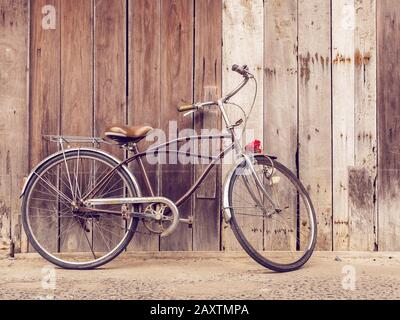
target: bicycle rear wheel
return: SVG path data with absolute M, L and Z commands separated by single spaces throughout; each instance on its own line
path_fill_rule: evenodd
M 22 202 L 22 217 L 23 225 L 30 243 L 35 250 L 47 260 L 63 268 L 72 269 L 90 269 L 98 267 L 110 261 L 120 254 L 132 238 L 137 228 L 138 219 L 130 216 L 121 214 L 123 210 L 122 205 L 109 205 L 98 208 L 85 206 L 82 200 L 85 194 L 91 190 L 103 177 L 117 166 L 119 162 L 104 154 L 91 149 L 70 151 L 56 155 L 38 169 L 28 184 Z M 124 167 L 119 167 L 97 194 L 98 199 L 117 198 L 138 196 L 140 192 Z
M 229 202 L 232 215 L 230 223 L 233 231 L 240 244 L 251 257 L 263 266 L 278 272 L 284 272 L 296 270 L 305 264 L 311 256 L 316 242 L 317 229 L 315 213 L 309 195 L 301 183 L 293 173 L 280 163 L 262 155 L 256 155 L 253 163 L 255 172 L 267 193 L 263 193 L 251 172 L 244 162 L 236 168 L 229 186 Z

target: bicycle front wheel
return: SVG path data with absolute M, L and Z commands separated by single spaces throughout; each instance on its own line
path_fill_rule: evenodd
M 230 223 L 234 234 L 245 251 L 256 261 L 265 267 L 278 272 L 286 272 L 296 270 L 305 264 L 311 256 L 316 243 L 317 229 L 315 213 L 309 195 L 297 177 L 288 169 L 278 162 L 262 155 L 255 155 L 253 164 L 255 173 L 261 185 L 257 183 L 251 169 L 247 166 L 245 161 L 236 168 L 229 186 L 229 202 L 232 215 Z
M 47 260 L 63 268 L 72 269 L 91 269 L 102 265 L 110 261 L 122 252 L 136 231 L 138 219 L 126 214 L 122 214 L 124 207 L 120 205 L 108 205 L 97 208 L 86 206 L 83 200 L 86 194 L 109 173 L 113 172 L 108 180 L 98 191 L 96 197 L 101 199 L 131 197 L 139 196 L 140 192 L 123 166 L 113 170 L 119 163 L 105 154 L 92 150 L 74 150 L 59 154 L 53 157 L 37 169 L 33 177 L 28 183 L 22 203 L 22 220 L 29 242 L 36 251 Z

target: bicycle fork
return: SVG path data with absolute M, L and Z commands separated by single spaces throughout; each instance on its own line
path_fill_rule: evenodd
M 224 184 L 223 191 L 223 207 L 222 211 L 225 222 L 229 223 L 232 217 L 231 209 L 229 202 L 229 188 L 233 177 L 237 170 L 241 170 L 241 175 L 247 190 L 249 191 L 251 197 L 255 203 L 263 212 L 267 217 L 275 213 L 279 213 L 282 211 L 272 198 L 268 193 L 263 184 L 260 180 L 254 168 L 254 166 L 250 156 L 242 153 L 241 156 L 245 159 L 245 164 L 246 165 L 242 166 L 242 162 L 234 168 L 231 171 L 227 176 Z M 260 195 L 256 195 L 251 187 L 249 177 L 253 178 L 257 187 L 258 187 L 261 192 L 261 195 L 266 198 L 274 209 L 274 213 L 268 213 L 266 208 L 261 202 L 259 197 Z

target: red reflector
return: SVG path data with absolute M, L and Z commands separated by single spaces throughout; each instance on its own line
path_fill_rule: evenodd
M 245 146 L 245 150 L 247 153 L 260 154 L 262 153 L 261 145 L 261 141 L 258 140 L 254 140 L 254 141 Z

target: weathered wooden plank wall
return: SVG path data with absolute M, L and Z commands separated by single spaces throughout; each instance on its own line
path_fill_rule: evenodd
M 264 149 L 269 153 L 275 155 L 293 171 L 297 172 L 298 130 L 298 91 L 297 74 L 298 70 L 297 59 L 298 48 L 297 43 L 298 15 L 297 0 L 281 2 L 280 0 L 266 1 L 264 11 L 265 22 L 264 43 L 264 72 L 265 76 L 264 95 Z M 265 246 L 267 250 L 287 248 L 287 237 L 292 235 L 290 241 L 294 248 L 296 241 L 292 232 L 275 232 L 277 228 L 283 228 L 282 223 L 275 226 L 271 223 L 267 223 L 265 233 Z M 297 196 L 290 188 L 284 196 L 295 200 Z M 293 93 L 282 97 L 282 91 Z M 279 233 L 280 238 L 276 239 Z M 287 147 L 282 148 L 283 144 Z
M 127 106 L 126 87 L 127 83 L 126 78 L 126 38 L 127 34 L 126 25 L 126 3 L 123 1 L 114 1 L 94 0 L 93 17 L 94 17 L 93 40 L 94 50 L 93 57 L 94 101 L 93 128 L 95 136 L 100 136 L 104 133 L 104 128 L 113 123 L 126 123 L 126 110 Z M 106 249 L 105 239 L 100 237 L 99 226 L 94 231 L 93 237 L 94 241 L 94 247 L 98 249 Z M 125 152 L 114 150 L 111 146 L 104 149 L 111 152 L 123 158 Z M 106 239 L 112 239 L 114 229 L 111 229 Z
M 246 14 L 248 6 L 257 6 L 258 1 L 224 1 L 224 45 L 223 49 L 224 65 L 224 89 L 231 85 L 229 64 L 238 63 L 258 64 L 254 48 L 249 50 L 253 53 L 249 59 L 245 53 L 260 40 L 248 29 L 248 17 L 258 31 L 264 28 L 264 90 L 263 94 L 264 132 L 264 146 L 267 152 L 278 155 L 279 159 L 297 173 L 309 191 L 316 209 L 319 231 L 317 248 L 321 250 L 377 250 L 377 204 L 376 197 L 377 160 L 376 77 L 376 0 L 363 1 L 355 0 L 326 0 L 322 1 L 298 0 L 264 0 L 264 25 L 254 19 L 254 12 Z M 251 101 L 251 93 L 244 93 L 243 101 Z M 386 8 L 391 8 L 395 4 L 390 1 Z M 388 210 L 385 217 L 395 215 Z M 237 30 L 236 34 L 229 34 L 230 30 Z M 245 43 L 246 49 L 237 44 Z M 230 238 L 229 232 L 224 238 Z
M 19 196 L 21 184 L 21 180 L 27 171 L 28 163 L 27 141 L 28 137 L 27 124 L 28 119 L 27 100 L 27 90 L 28 48 L 29 34 L 28 30 L 29 20 L 28 0 L 2 0 L 0 4 L 0 106 L 1 110 L 0 119 L 0 238 L 0 249 L 8 249 L 11 243 L 15 244 L 17 251 L 21 246 L 21 230 L 19 208 Z
M 156 1 L 138 0 L 134 5 L 128 2 L 129 18 L 128 25 L 129 49 L 128 86 L 129 84 L 128 119 L 128 124 L 133 125 L 140 123 L 145 123 L 155 128 L 161 128 L 161 84 L 160 80 L 161 72 L 161 62 L 160 58 L 161 46 L 161 0 Z M 159 237 L 154 236 L 149 233 L 141 223 L 134 240 L 129 246 L 129 250 L 151 250 L 155 251 L 159 249 Z M 160 194 L 159 171 L 160 167 L 158 164 L 154 165 L 150 165 L 145 161 L 146 170 L 147 170 L 155 193 Z M 141 191 L 146 195 L 151 195 L 147 189 Z M 144 181 L 140 175 L 138 175 L 140 183 L 143 185 Z M 137 174 L 139 169 L 135 166 L 134 169 Z M 148 142 L 142 146 L 145 147 L 150 144 Z M 142 8 L 142 10 L 137 10 L 137 8 Z
M 329 0 L 298 0 L 298 43 L 299 49 L 298 58 L 300 71 L 298 80 L 299 86 L 298 98 L 299 130 L 298 172 L 300 178 L 309 192 L 315 207 L 319 230 L 317 244 L 317 250 L 330 250 L 332 246 L 332 173 L 331 122 L 331 72 L 330 68 L 331 56 L 331 8 Z
M 264 19 L 263 0 L 245 0 L 241 1 L 231 0 L 224 0 L 223 7 L 223 83 L 222 87 L 224 93 L 231 91 L 242 80 L 239 75 L 231 70 L 232 64 L 248 64 L 251 71 L 257 79 L 259 88 L 263 89 L 263 76 L 264 54 L 263 46 L 264 28 Z M 244 143 L 252 141 L 255 138 L 262 140 L 263 136 L 263 94 L 259 94 L 247 126 L 247 134 L 243 139 Z M 245 106 L 246 111 L 248 112 L 254 95 L 254 86 L 251 84 L 244 89 L 241 94 L 235 97 L 235 103 Z M 227 250 L 235 250 L 240 247 L 232 232 L 230 232 L 229 227 L 225 225 L 223 237 L 223 248 Z M 243 117 L 243 115 L 240 110 L 231 106 L 226 109 L 229 119 L 234 123 Z M 223 176 L 225 176 L 234 162 L 231 154 L 227 157 L 227 161 L 223 166 Z M 258 246 L 262 246 L 262 237 L 253 232 L 245 233 L 254 235 L 253 243 L 257 243 Z
M 333 2 L 332 9 L 332 18 L 333 72 L 333 100 L 333 165 L 335 172 L 333 177 L 334 223 L 333 228 L 335 235 L 334 249 L 338 250 L 342 250 L 349 247 L 349 200 L 348 195 L 349 183 L 348 179 L 349 173 L 349 168 L 354 165 L 355 154 L 354 145 L 354 120 L 355 114 L 354 103 L 355 99 L 354 74 L 355 68 L 353 56 L 355 51 L 354 34 L 355 14 L 354 1 L 341 0 Z
M 60 117 L 60 133 L 63 135 L 71 135 L 92 136 L 94 129 L 94 107 L 93 94 L 94 90 L 93 75 L 94 52 L 93 54 L 94 42 L 93 35 L 94 5 L 93 1 L 67 0 L 60 3 L 61 19 L 60 23 L 61 33 L 61 56 Z M 78 224 L 70 222 L 74 218 L 60 219 L 60 234 L 66 234 L 60 238 L 60 245 L 61 251 L 73 251 L 77 250 L 90 251 L 88 242 L 84 240 Z M 65 233 L 64 230 L 71 230 Z
M 31 0 L 31 40 L 30 57 L 32 61 L 30 76 L 30 136 L 32 141 L 29 147 L 29 169 L 58 148 L 42 139 L 43 134 L 102 135 L 106 126 L 112 123 L 147 124 L 160 128 L 173 137 L 181 129 L 200 129 L 205 123 L 214 128 L 220 126 L 218 114 L 203 115 L 197 119 L 185 118 L 176 111 L 177 105 L 194 102 L 194 96 L 200 100 L 211 92 L 215 95 L 221 92 L 221 62 L 222 2 L 206 0 L 191 1 L 181 0 L 138 0 L 132 1 L 110 0 L 95 0 L 77 1 L 55 0 L 51 1 Z M 219 211 L 220 189 L 219 168 L 209 179 L 207 183 L 216 187 L 211 195 L 201 193 L 182 208 L 182 217 L 194 216 L 200 227 L 192 229 L 182 224 L 174 236 L 161 240 L 156 236 L 150 236 L 142 227 L 128 250 L 220 250 L 220 216 Z M 156 166 L 148 165 L 156 193 L 162 193 L 175 199 L 182 195 L 194 179 L 194 170 L 192 165 L 173 164 Z M 43 28 L 42 21 L 54 10 L 56 23 L 54 28 Z M 60 246 L 73 243 L 80 243 L 79 239 L 62 239 Z M 25 10 L 25 23 L 28 28 L 28 8 L 15 3 Z M 120 150 L 106 149 L 121 157 L 125 156 Z M 177 127 L 170 132 L 170 121 L 176 123 Z M 55 237 L 50 236 L 48 241 L 57 246 Z M 24 32 L 23 41 L 27 41 L 29 32 Z M 15 180 L 28 173 L 26 168 Z M 29 46 L 20 44 L 27 51 Z M 3 235 L 3 239 L 9 239 L 9 235 Z M 50 229 L 48 224 L 42 230 Z M 142 192 L 149 194 L 145 187 Z
M 377 0 L 372 0 L 363 1 L 355 0 L 355 52 L 354 57 L 355 65 L 355 166 L 349 175 L 350 183 L 349 195 L 350 193 L 350 239 L 349 250 L 377 250 L 378 246 L 377 187 L 377 167 L 378 163 L 377 140 L 377 105 L 376 94 L 377 88 L 376 71 L 377 67 L 376 10 Z
M 199 1 L 195 1 L 195 48 L 194 73 L 194 101 L 210 101 L 221 96 L 222 68 L 221 45 L 222 47 L 222 1 L 208 0 L 203 0 Z M 210 175 L 195 195 L 194 210 L 193 239 L 193 250 L 199 251 L 220 250 L 220 200 L 221 184 L 220 167 L 218 166 L 211 171 Z M 202 129 L 218 130 L 221 126 L 221 120 L 218 110 L 205 110 L 195 118 L 195 130 L 200 133 Z M 205 153 L 209 150 L 214 154 L 218 153 L 219 145 L 212 145 L 207 140 L 208 148 L 204 149 L 204 144 L 200 145 L 200 152 Z M 195 179 L 204 171 L 205 167 L 199 165 L 195 172 Z
M 372 0 L 368 1 L 341 0 L 333 3 L 333 133 L 333 164 L 334 174 L 333 178 L 334 194 L 334 250 L 374 250 L 376 243 L 376 212 L 377 208 L 375 198 L 377 156 L 376 139 L 376 35 L 375 27 L 376 2 Z
M 378 90 L 377 103 L 378 107 L 379 149 L 378 202 L 379 212 L 378 235 L 378 241 L 379 249 L 384 251 L 391 250 L 400 250 L 400 217 L 399 213 L 400 203 L 399 191 L 400 171 L 400 153 L 399 146 L 400 132 L 399 127 L 400 121 L 400 98 L 399 94 L 400 72 L 399 68 L 400 50 L 400 8 L 396 0 L 379 0 L 377 10 L 378 28 L 377 32 L 378 36 L 378 69 L 377 82 Z
M 182 114 L 177 114 L 176 106 L 183 104 L 191 103 L 193 99 L 193 65 L 194 59 L 193 55 L 194 39 L 193 33 L 194 17 L 194 0 L 161 0 L 161 29 L 162 35 L 161 44 L 162 48 L 161 55 L 161 128 L 166 132 L 171 133 L 170 139 L 177 138 L 182 129 L 192 128 L 192 118 L 184 118 Z M 162 165 L 161 174 L 161 193 L 175 201 L 190 187 L 193 173 L 191 165 L 182 165 L 177 154 L 171 154 L 171 162 L 167 165 Z M 181 224 L 172 236 L 162 240 L 160 246 L 162 250 L 192 250 L 192 231 L 186 224 Z M 189 218 L 192 212 L 193 203 L 188 201 L 181 207 L 180 212 L 182 218 Z M 176 150 L 177 145 L 170 148 Z M 170 128 L 175 125 L 175 129 Z
M 8 245 L 13 239 L 18 249 L 27 250 L 20 224 L 18 195 L 22 176 L 45 156 L 58 149 L 41 138 L 43 134 L 71 134 L 100 135 L 108 123 L 148 124 L 169 131 L 169 121 L 177 120 L 177 130 L 221 126 L 212 113 L 205 113 L 191 120 L 176 113 L 176 105 L 221 94 L 235 85 L 240 78 L 230 71 L 231 64 L 248 64 L 257 77 L 261 88 L 249 127 L 255 135 L 244 139 L 263 138 L 266 152 L 278 155 L 281 161 L 298 174 L 309 190 L 316 208 L 319 222 L 318 248 L 322 250 L 399 250 L 400 221 L 398 217 L 399 152 L 398 147 L 398 75 L 400 16 L 397 0 L 189 0 L 139 0 L 131 1 L 109 0 L 2 0 L 0 4 L 0 103 L 4 111 L 0 116 L 1 152 L 0 219 L 1 241 Z M 128 250 L 196 250 L 239 249 L 227 225 L 220 226 L 219 206 L 221 178 L 217 172 L 207 180 L 207 185 L 182 210 L 183 217 L 194 215 L 196 224 L 192 230 L 184 224 L 172 238 L 162 240 L 140 233 Z M 198 174 L 198 167 L 178 165 L 148 165 L 156 191 L 177 198 Z M 55 7 L 55 28 L 43 28 L 43 21 L 52 14 Z M 246 105 L 251 101 L 252 91 L 250 87 L 237 101 Z M 27 79 L 30 87 L 29 110 L 27 106 Z M 126 156 L 117 150 L 119 157 Z
M 61 71 L 61 52 L 60 48 L 61 36 L 61 29 L 58 24 L 61 16 L 60 10 L 52 13 L 51 8 L 59 8 L 60 4 L 59 0 L 50 1 L 40 0 L 36 0 L 30 2 L 30 70 L 30 79 L 29 83 L 30 87 L 29 116 L 29 168 L 34 167 L 38 163 L 46 156 L 58 150 L 57 147 L 42 138 L 42 135 L 59 134 L 61 129 L 60 125 L 61 83 L 61 79 L 60 75 Z M 56 232 L 55 228 L 50 228 L 47 224 L 40 227 L 51 233 L 47 238 L 48 244 L 56 246 Z M 50 19 L 55 19 L 55 29 L 49 28 L 43 28 L 43 18 L 48 15 Z M 28 244 L 27 243 L 25 250 L 27 250 Z

